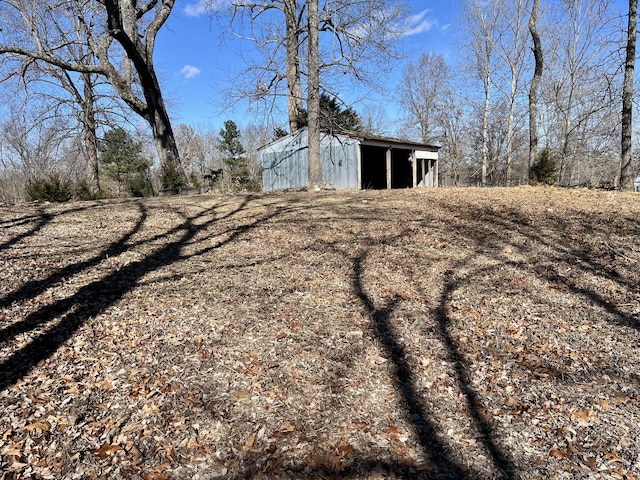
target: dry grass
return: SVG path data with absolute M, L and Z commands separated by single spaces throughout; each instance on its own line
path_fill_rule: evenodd
M 640 470 L 640 195 L 576 190 L 518 188 L 268 194 L 225 198 L 206 196 L 1 208 L 0 213 L 0 478 L 140 478 L 144 479 L 275 478 L 505 478 L 639 478 Z

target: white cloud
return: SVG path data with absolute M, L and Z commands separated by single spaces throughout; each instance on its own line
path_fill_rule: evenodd
M 431 30 L 437 23 L 437 21 L 426 17 L 430 11 L 429 8 L 407 18 L 404 23 L 404 28 L 402 28 L 400 32 L 402 36 L 408 36 L 417 35 Z
M 180 70 L 179 74 L 183 76 L 184 78 L 189 79 L 190 79 L 195 77 L 201 73 L 200 69 L 194 66 L 190 65 L 186 65 Z
M 184 9 L 184 13 L 188 16 L 194 17 L 199 16 L 211 11 L 215 11 L 221 8 L 224 4 L 228 3 L 228 0 L 199 0 L 195 2 L 187 4 Z

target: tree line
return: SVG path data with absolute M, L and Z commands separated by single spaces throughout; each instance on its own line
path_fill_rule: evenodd
M 529 182 L 534 171 L 551 171 L 549 178 L 561 185 L 619 186 L 629 188 L 632 177 L 638 170 L 637 158 L 632 155 L 631 140 L 637 1 L 629 0 L 629 11 L 617 12 L 610 0 L 462 0 L 459 40 L 463 54 L 452 60 L 426 49 L 418 61 L 407 64 L 395 93 L 404 114 L 402 129 L 421 141 L 441 144 L 441 183 L 448 185 L 511 185 Z M 9 118 L 3 119 L 0 158 L 4 167 L 19 167 L 27 184 L 50 170 L 52 158 L 74 158 L 71 168 L 92 195 L 102 191 L 101 172 L 114 176 L 101 160 L 100 133 L 132 129 L 130 111 L 146 123 L 155 152 L 158 162 L 157 180 L 162 188 L 172 188 L 204 181 L 194 175 L 192 158 L 185 143 L 178 140 L 185 132 L 175 131 L 153 62 L 156 38 L 174 9 L 174 0 L 62 0 L 53 4 L 42 0 L 1 0 L 0 5 L 0 80 L 9 99 Z M 228 98 L 245 98 L 271 111 L 281 97 L 286 98 L 286 131 L 309 128 L 309 185 L 321 185 L 319 133 L 323 121 L 322 102 L 355 114 L 353 107 L 343 103 L 339 92 L 353 82 L 375 89 L 375 79 L 402 61 L 398 47 L 409 11 L 406 3 L 377 0 L 231 0 L 212 13 L 240 37 L 249 28 L 254 49 L 261 55 L 242 72 L 244 81 L 234 84 Z M 343 129 L 363 128 L 374 134 L 393 134 L 371 115 Z M 237 166 L 236 182 L 248 180 L 250 167 Z M 236 152 L 226 167 L 243 158 Z
M 426 52 L 417 61 L 406 65 L 398 92 L 405 116 L 405 123 L 422 141 L 442 144 L 441 182 L 448 185 L 515 185 L 537 180 L 540 172 L 547 171 L 543 181 L 566 186 L 621 187 L 629 190 L 633 177 L 640 169 L 637 155 L 632 156 L 631 141 L 637 1 L 629 1 L 629 11 L 616 11 L 614 2 L 607 0 L 490 0 L 482 2 L 467 0 L 463 5 L 459 41 L 461 55 L 452 63 L 438 53 Z

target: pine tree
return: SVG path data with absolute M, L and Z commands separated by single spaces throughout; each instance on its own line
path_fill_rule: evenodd
M 548 149 L 544 149 L 540 154 L 537 161 L 530 167 L 529 174 L 530 182 L 533 184 L 539 184 L 554 185 L 558 178 L 557 164 L 551 155 L 550 151 Z
M 142 155 L 142 143 L 135 141 L 127 131 L 119 127 L 114 129 L 107 131 L 99 145 L 100 162 L 104 169 L 104 173 L 115 181 L 120 193 L 125 187 L 133 196 L 150 196 L 153 192 L 149 176 L 149 168 L 153 163 Z
M 219 149 L 224 155 L 223 161 L 228 170 L 228 174 L 235 186 L 246 186 L 249 181 L 249 171 L 247 163 L 246 152 L 240 140 L 241 134 L 236 124 L 231 119 L 224 122 L 224 128 L 219 131 Z
M 358 114 L 350 107 L 343 108 L 335 97 L 332 97 L 325 93 L 320 94 L 320 125 L 321 129 L 337 132 L 358 132 L 362 130 L 362 122 Z M 303 127 L 308 126 L 308 113 L 306 109 L 301 109 L 298 121 L 298 127 Z

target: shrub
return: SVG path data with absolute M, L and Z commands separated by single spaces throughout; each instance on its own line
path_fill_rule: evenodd
M 160 178 L 160 182 L 163 188 L 171 189 L 172 188 L 179 188 L 185 184 L 184 178 L 181 171 L 176 165 L 170 164 L 165 164 L 161 166 Z
M 50 175 L 30 181 L 25 188 L 25 194 L 28 201 L 66 202 L 72 199 L 73 193 L 71 182 L 62 178 L 57 174 L 50 174 Z
M 97 200 L 101 199 L 106 198 L 105 192 L 100 191 L 94 192 L 91 187 L 87 180 L 84 179 L 77 182 L 74 189 L 74 198 L 81 201 L 86 201 Z
M 552 185 L 556 182 L 558 177 L 557 172 L 557 164 L 548 149 L 544 149 L 540 154 L 537 161 L 530 167 L 529 173 L 530 183 L 535 184 L 541 184 Z
M 131 177 L 129 181 L 128 187 L 130 192 L 133 197 L 148 197 L 153 196 L 154 193 L 152 184 L 147 174 L 141 172 Z

